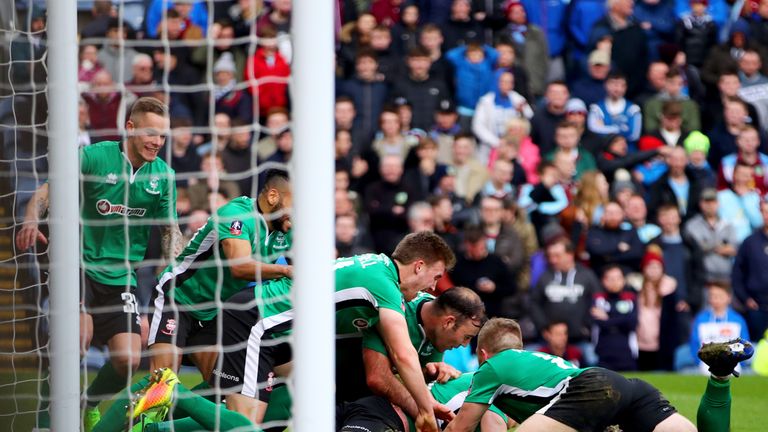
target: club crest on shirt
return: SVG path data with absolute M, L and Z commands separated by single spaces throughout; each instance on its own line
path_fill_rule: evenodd
M 106 175 L 105 183 L 114 185 L 115 184 L 117 183 L 118 178 L 116 174 L 114 173 L 110 173 Z
M 243 222 L 239 220 L 235 220 L 231 222 L 229 230 L 231 235 L 240 235 L 242 234 L 242 230 Z
M 146 192 L 153 195 L 157 195 L 161 193 L 158 189 L 159 185 L 159 177 L 157 176 L 152 176 L 149 182 L 149 187 L 144 189 Z

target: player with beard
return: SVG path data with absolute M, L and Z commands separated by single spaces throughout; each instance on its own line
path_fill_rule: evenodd
M 290 247 L 291 240 L 289 215 L 292 202 L 292 194 L 287 174 L 277 169 L 267 173 L 263 188 L 256 199 L 243 196 L 234 199 L 219 209 L 194 235 L 174 264 L 169 265 L 161 274 L 153 296 L 154 312 L 152 316 L 148 343 L 151 355 L 151 369 L 170 368 L 177 370 L 181 361 L 182 349 L 188 346 L 209 346 L 188 355 L 202 373 L 204 381 L 209 378 L 217 357 L 216 351 L 210 346 L 217 343 L 217 302 L 224 302 L 252 282 L 292 276 L 292 266 L 275 263 Z

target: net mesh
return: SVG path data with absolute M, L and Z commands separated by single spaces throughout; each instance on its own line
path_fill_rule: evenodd
M 98 335 L 112 325 L 98 318 L 118 315 L 126 327 L 132 324 L 134 308 L 141 314 L 142 348 L 140 357 L 119 354 L 113 365 L 139 362 L 139 368 L 119 383 L 126 388 L 147 374 L 150 354 L 146 342 L 152 316 L 152 300 L 159 274 L 169 263 L 163 255 L 163 234 L 176 209 L 184 246 L 209 219 L 221 223 L 215 211 L 239 195 L 255 197 L 270 168 L 289 169 L 292 142 L 288 94 L 291 54 L 289 22 L 281 12 L 270 15 L 261 1 L 199 0 L 78 1 L 79 54 L 78 73 L 80 133 L 72 151 L 106 140 L 125 141 L 129 134 L 125 123 L 133 103 L 140 97 L 155 97 L 169 106 L 170 130 L 159 154 L 175 171 L 176 201 L 168 189 L 156 189 L 175 205 L 167 212 L 136 219 L 127 188 L 122 203 L 111 202 L 105 213 L 120 216 L 99 221 L 81 218 L 80 226 L 107 226 L 101 244 L 85 244 L 93 240 L 84 235 L 80 248 L 108 250 L 122 243 L 123 258 L 81 265 L 97 272 L 129 268 L 136 271 L 136 292 L 122 278 L 117 289 L 122 293 L 121 302 L 99 303 L 102 294 L 94 294 L 91 307 L 94 335 L 82 359 L 80 374 L 83 399 L 105 411 L 115 390 L 99 392 L 92 383 L 110 357 L 107 341 Z M 32 248 L 20 249 L 14 240 L 30 219 L 28 207 L 36 190 L 48 180 L 48 157 L 46 82 L 46 23 L 55 17 L 46 16 L 44 1 L 20 0 L 0 4 L 0 84 L 0 130 L 2 183 L 0 187 L 0 411 L 0 420 L 13 431 L 47 427 L 48 367 L 48 243 L 37 241 Z M 105 175 L 93 169 L 81 175 L 81 212 L 93 205 L 91 186 L 123 181 L 144 182 L 153 194 L 153 181 L 164 181 L 125 164 L 125 169 Z M 241 350 L 248 341 L 226 347 L 223 341 L 222 312 L 231 306 L 221 294 L 226 272 L 219 270 L 211 306 L 217 310 L 213 344 L 220 353 Z M 191 387 L 204 380 L 190 358 L 211 348 L 207 344 L 186 346 L 179 374 L 184 385 Z M 142 259 L 133 263 L 129 258 L 131 246 L 137 242 L 133 231 L 144 227 L 151 229 Z M 232 265 L 220 248 L 214 246 L 212 262 L 193 265 L 193 270 L 213 264 L 219 269 Z M 199 390 L 198 394 L 222 401 L 216 388 Z M 41 213 L 40 231 L 47 239 L 46 214 Z M 264 257 L 254 250 L 254 259 L 272 263 L 278 256 Z M 221 367 L 222 357 L 202 369 Z M 216 430 L 222 426 L 219 412 L 214 417 Z M 263 388 L 281 382 L 272 380 L 260 384 Z M 261 281 L 260 266 L 255 278 Z M 177 314 L 176 324 L 185 319 Z

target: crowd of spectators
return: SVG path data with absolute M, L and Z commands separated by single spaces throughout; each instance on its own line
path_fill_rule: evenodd
M 541 341 L 541 349 L 581 362 L 623 370 L 667 370 L 696 365 L 693 354 L 702 342 L 738 337 L 760 339 L 768 326 L 768 134 L 768 0 L 735 2 L 741 10 L 722 0 L 560 0 L 537 2 L 530 0 L 339 0 L 336 63 L 335 201 L 338 256 L 367 252 L 390 253 L 399 239 L 410 231 L 433 230 L 445 238 L 457 253 L 458 262 L 437 287 L 466 286 L 480 293 L 490 315 L 520 319 L 529 341 Z M 290 92 L 292 0 L 183 1 L 150 0 L 140 27 L 120 22 L 110 1 L 95 1 L 92 17 L 81 22 L 80 70 L 80 144 L 119 137 L 124 110 L 136 96 L 153 95 L 169 102 L 173 132 L 164 157 L 178 173 L 179 211 L 190 235 L 218 206 L 237 195 L 254 195 L 262 163 L 290 163 L 293 148 Z

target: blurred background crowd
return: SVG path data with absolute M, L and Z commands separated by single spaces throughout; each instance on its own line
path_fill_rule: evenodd
M 768 0 L 338 0 L 335 121 L 336 254 L 389 253 L 406 232 L 434 230 L 455 249 L 459 262 L 438 285 L 439 290 L 461 284 L 479 292 L 490 315 L 519 319 L 532 346 L 586 365 L 597 364 L 617 370 L 696 370 L 695 353 L 702 342 L 735 338 L 761 339 L 768 325 L 768 111 Z M 80 145 L 119 138 L 126 109 L 136 97 L 152 95 L 170 104 L 172 132 L 163 156 L 178 173 L 178 211 L 189 237 L 220 206 L 236 196 L 253 194 L 265 165 L 291 161 L 291 0 L 239 0 L 233 1 L 127 0 L 120 9 L 107 0 L 96 0 L 79 15 Z M 36 61 L 45 53 L 45 11 L 35 7 L 27 9 L 29 30 L 11 42 L 12 63 L 12 76 L 19 85 L 38 83 Z M 147 270 L 144 284 L 152 285 L 153 269 Z

